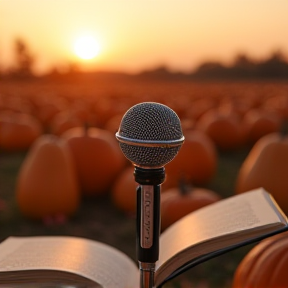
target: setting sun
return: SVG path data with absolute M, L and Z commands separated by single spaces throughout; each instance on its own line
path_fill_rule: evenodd
M 99 54 L 100 50 L 100 46 L 96 39 L 93 36 L 87 35 L 77 38 L 74 44 L 74 51 L 77 56 L 82 59 L 87 60 L 91 59 L 95 57 Z

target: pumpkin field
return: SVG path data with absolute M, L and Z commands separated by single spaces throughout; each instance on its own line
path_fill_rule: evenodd
M 234 82 L 222 81 L 193 82 L 186 80 L 149 80 L 130 76 L 74 77 L 67 78 L 2 81 L 0 88 L 0 242 L 9 236 L 56 235 L 80 236 L 103 242 L 116 247 L 135 260 L 135 192 L 136 184 L 133 177 L 133 167 L 120 150 L 115 135 L 124 113 L 135 104 L 149 101 L 162 103 L 173 109 L 180 118 L 185 141 L 179 153 L 174 160 L 166 165 L 166 179 L 162 186 L 162 201 L 161 206 L 162 230 L 189 212 L 224 198 L 261 186 L 271 192 L 284 212 L 288 214 L 288 184 L 286 175 L 288 171 L 288 143 L 285 137 L 288 114 L 288 83 L 273 81 Z M 168 283 L 164 287 L 232 288 L 234 273 L 243 258 L 256 244 L 246 246 L 217 257 L 189 270 Z M 269 145 L 269 154 L 265 158 L 261 149 Z

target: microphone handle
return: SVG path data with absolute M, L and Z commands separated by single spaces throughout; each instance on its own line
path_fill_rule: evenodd
M 148 263 L 154 263 L 158 260 L 159 256 L 159 246 L 160 224 L 160 184 L 156 185 L 139 185 L 137 189 L 137 215 L 136 219 L 137 223 L 137 234 L 136 238 L 137 244 L 137 253 L 138 261 Z
M 140 288 L 154 288 L 154 278 L 156 263 L 159 257 L 159 247 L 160 225 L 160 185 L 165 179 L 165 171 L 164 167 L 153 169 L 146 169 L 135 166 L 134 172 L 135 180 L 139 185 L 137 189 L 137 210 L 136 221 L 137 225 L 136 242 L 137 246 L 136 248 L 140 271 Z

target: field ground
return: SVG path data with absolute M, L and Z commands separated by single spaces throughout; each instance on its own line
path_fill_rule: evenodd
M 26 219 L 21 216 L 17 208 L 14 195 L 17 176 L 20 166 L 25 157 L 25 152 L 9 153 L 1 151 L 0 154 L 0 198 L 2 201 L 0 204 L 0 241 L 11 235 L 18 236 L 45 235 L 70 235 L 84 237 L 104 242 L 113 246 L 121 250 L 134 259 L 135 259 L 135 218 L 127 216 L 116 210 L 111 203 L 109 196 L 95 199 L 83 199 L 80 209 L 74 217 L 65 223 L 58 225 L 45 225 L 39 222 L 35 222 Z M 233 274 L 238 264 L 244 255 L 251 249 L 250 245 L 217 257 L 209 261 L 191 269 L 164 286 L 165 287 L 199 287 L 203 288 L 230 287 Z M 224 197 L 233 195 L 235 181 L 238 170 L 249 150 L 247 147 L 236 151 L 224 152 L 219 152 L 219 160 L 216 175 L 207 186 L 217 192 Z M 15 95 L 21 93 L 28 94 L 36 91 L 40 92 L 43 86 L 38 86 L 33 90 L 33 85 L 25 83 L 19 85 L 11 83 L 5 84 L 4 82 L 1 92 Z M 118 94 L 124 93 L 126 88 L 135 92 L 137 86 L 134 82 L 133 87 L 121 86 L 121 90 Z M 82 92 L 88 94 L 92 92 L 82 87 Z M 111 89 L 115 92 L 117 89 L 117 85 Z M 183 87 L 179 83 L 174 85 Z M 247 83 L 242 84 L 247 88 Z M 228 89 L 232 89 L 230 83 Z M 47 88 L 49 84 L 43 85 Z M 224 84 L 221 84 L 220 91 Z M 22 88 L 27 89 L 23 92 Z M 191 86 L 192 90 L 195 86 Z M 63 90 L 59 93 L 64 93 Z

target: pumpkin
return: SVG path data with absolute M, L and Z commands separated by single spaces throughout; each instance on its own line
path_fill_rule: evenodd
M 80 194 L 73 159 L 70 151 L 64 140 L 53 135 L 45 134 L 37 139 L 29 151 L 20 168 L 17 179 L 16 192 L 16 202 L 22 214 L 27 217 L 40 220 L 49 217 L 56 217 L 63 215 L 68 217 L 77 211 L 80 201 Z
M 72 152 L 73 157 L 76 164 L 76 169 L 82 194 L 86 196 L 98 196 L 107 194 L 110 190 L 120 172 L 123 170 L 127 163 L 126 159 L 122 153 L 115 137 L 111 132 L 95 127 L 76 127 L 68 130 L 60 136 L 66 141 Z
M 36 116 L 47 130 L 49 130 L 50 124 L 50 122 L 56 114 L 66 109 L 67 109 L 67 101 L 63 98 L 61 98 L 58 96 L 52 94 L 50 95 L 46 95 L 42 97 L 41 96 L 43 95 L 39 95 L 38 104 L 37 102 L 37 107 L 35 110 L 35 114 Z
M 94 112 L 95 115 L 97 115 L 97 127 L 104 129 L 104 128 L 106 124 L 110 119 L 116 115 L 122 114 L 126 111 L 127 105 L 121 101 L 118 101 L 119 98 L 115 99 L 110 99 L 112 98 L 107 96 L 109 95 L 105 95 L 105 97 L 100 97 L 98 98 L 96 103 L 94 104 L 92 108 Z
M 212 140 L 218 149 L 224 151 L 237 149 L 243 145 L 244 139 L 243 129 L 241 125 L 240 118 L 236 116 L 236 113 L 232 113 L 230 110 L 229 113 L 224 112 L 218 109 L 214 108 L 204 113 L 196 123 L 195 127 L 201 131 L 207 134 Z
M 11 152 L 15 151 L 28 150 L 34 141 L 43 133 L 43 129 L 41 123 L 33 116 L 29 114 L 19 112 L 9 111 L 7 110 L 0 113 L 0 149 Z
M 250 98 L 249 100 L 244 97 L 232 97 L 228 96 L 219 102 L 218 106 L 220 112 L 226 114 L 230 114 L 235 115 L 241 119 L 251 108 L 252 104 Z
M 235 193 L 242 193 L 257 188 L 262 187 L 273 195 L 279 205 L 286 214 L 288 213 L 288 183 L 287 179 L 288 163 L 288 137 L 280 135 L 279 133 L 271 133 L 260 138 L 254 145 L 240 167 L 237 175 L 235 187 Z
M 49 126 L 50 133 L 60 136 L 66 131 L 72 128 L 81 126 L 84 122 L 71 113 L 68 109 L 63 111 L 59 112 L 54 116 L 53 117 L 50 122 L 50 128 Z
M 270 111 L 266 111 L 263 109 L 252 109 L 245 113 L 242 120 L 242 124 L 244 128 L 246 141 L 253 144 L 263 136 L 275 132 L 279 131 L 281 124 L 281 117 L 274 112 Z
M 123 117 L 123 116 L 122 112 L 121 114 L 118 114 L 111 117 L 106 123 L 103 128 L 106 130 L 107 130 L 114 134 L 118 131 L 121 121 Z
M 24 113 L 31 114 L 32 110 L 32 106 L 30 102 L 25 97 L 21 97 L 19 94 L 18 96 L 12 95 L 5 95 L 1 94 L 0 101 L 0 111 L 3 110 L 9 110 L 11 111 Z
M 241 288 L 245 287 L 250 288 L 281 288 L 288 287 L 288 279 L 287 275 L 288 263 L 288 232 L 285 232 L 266 239 L 254 246 L 242 260 L 236 269 L 233 279 L 232 288 Z
M 134 166 L 129 166 L 121 172 L 117 178 L 112 188 L 111 193 L 111 200 L 114 206 L 121 211 L 128 215 L 135 215 L 136 211 L 136 190 L 138 185 L 135 181 L 134 174 Z
M 191 116 L 189 117 L 195 121 L 196 121 L 200 118 L 201 118 L 203 114 L 204 114 L 211 109 L 214 109 L 212 108 L 216 107 L 216 101 L 210 97 L 202 97 L 197 99 L 192 100 L 192 105 L 190 104 L 188 104 L 186 111 L 186 116 Z
M 166 179 L 162 186 L 166 188 L 178 186 L 179 181 L 185 179 L 186 182 L 190 182 L 194 184 L 201 185 L 206 183 L 210 181 L 216 172 L 218 157 L 215 145 L 209 137 L 203 132 L 194 130 L 185 132 L 185 140 L 179 152 L 175 158 L 169 163 L 165 167 L 166 175 Z
M 186 215 L 200 208 L 213 203 L 221 199 L 220 195 L 212 190 L 204 188 L 188 186 L 186 185 L 181 185 L 178 187 L 176 187 L 165 190 L 161 193 L 161 229 L 162 231 Z
M 80 99 L 78 98 L 74 100 L 69 107 L 69 110 L 71 114 L 74 117 L 80 120 L 81 120 L 82 123 L 89 123 L 95 125 L 97 124 L 96 118 L 98 117 L 91 111 L 91 106 L 93 106 L 93 102 L 89 103 L 90 102 L 86 99 Z
M 286 89 L 284 89 L 282 94 L 279 89 L 279 91 L 273 91 L 269 97 L 263 101 L 262 106 L 267 109 L 271 109 L 277 113 L 282 119 L 288 119 L 288 101 L 286 93 Z
M 187 117 L 181 119 L 181 124 L 182 130 L 185 135 L 186 132 L 190 132 L 188 131 L 194 130 L 195 125 L 195 121 Z

